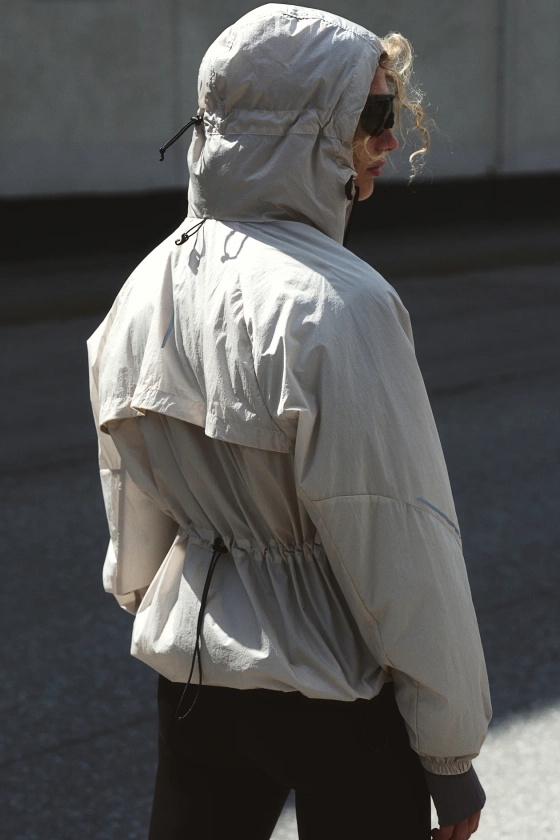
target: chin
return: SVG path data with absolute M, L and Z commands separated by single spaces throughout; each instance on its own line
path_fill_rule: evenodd
M 373 180 L 363 187 L 360 187 L 359 201 L 363 201 L 369 198 L 373 194 L 374 190 L 374 184 Z

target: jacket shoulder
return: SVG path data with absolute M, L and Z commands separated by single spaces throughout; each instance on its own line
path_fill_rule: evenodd
M 245 318 L 251 339 L 257 377 L 265 401 L 274 417 L 295 421 L 303 408 L 314 403 L 327 378 L 334 382 L 362 375 L 371 378 L 372 367 L 384 364 L 388 354 L 403 356 L 415 364 L 409 316 L 397 293 L 381 275 L 361 259 L 321 233 L 311 229 L 291 238 L 288 248 L 282 242 L 282 237 L 274 237 L 273 245 L 262 244 L 262 264 L 267 266 L 266 271 L 252 270 L 250 276 L 242 279 Z M 251 260 L 252 267 L 258 266 L 259 260 Z
M 339 340 L 352 326 L 357 329 L 363 339 L 373 331 L 376 323 L 383 321 L 386 329 L 390 322 L 412 342 L 412 333 L 408 313 L 395 289 L 374 268 L 338 243 L 309 226 L 293 223 L 298 229 L 298 236 L 285 236 L 288 224 L 276 227 L 274 236 L 267 241 L 268 230 L 253 245 L 260 254 L 251 262 L 255 268 L 242 282 L 247 319 L 257 353 L 279 341 L 282 334 L 291 335 L 302 349 L 310 343 L 330 344 Z M 361 339 L 355 332 L 350 337 Z

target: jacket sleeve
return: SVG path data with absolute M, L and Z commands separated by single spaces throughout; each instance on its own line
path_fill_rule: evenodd
M 123 465 L 118 451 L 110 435 L 99 428 L 99 409 L 98 386 L 99 364 L 105 341 L 104 322 L 88 343 L 90 367 L 90 395 L 99 444 L 99 462 L 101 483 L 110 536 L 110 541 L 103 568 L 103 584 L 106 591 L 113 594 L 120 605 L 130 613 L 135 614 L 142 598 L 168 552 L 176 536 L 178 528 L 177 523 L 158 508 L 150 498 L 133 480 Z
M 491 715 L 488 683 L 483 653 L 462 551 L 460 535 L 444 459 L 429 402 L 414 352 L 408 314 L 396 294 L 387 285 L 372 284 L 326 304 L 313 330 L 309 324 L 283 351 L 291 366 L 284 391 L 293 394 L 284 405 L 298 412 L 295 463 L 298 492 L 319 533 L 328 557 L 375 660 L 391 673 L 412 746 L 426 770 L 439 775 L 456 775 L 468 771 L 484 740 Z

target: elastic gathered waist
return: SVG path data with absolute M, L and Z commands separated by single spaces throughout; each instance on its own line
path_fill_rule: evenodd
M 287 560 L 311 561 L 324 558 L 325 554 L 324 549 L 318 535 L 313 539 L 306 540 L 299 544 L 287 545 L 272 539 L 266 541 L 261 541 L 256 538 L 238 537 L 218 532 L 212 529 L 196 526 L 192 523 L 186 528 L 179 528 L 177 540 L 186 539 L 193 545 L 210 550 L 217 536 L 221 537 L 230 554 L 237 559 L 246 559 L 278 561 Z

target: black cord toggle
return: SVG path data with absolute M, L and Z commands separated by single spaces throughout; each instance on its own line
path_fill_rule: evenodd
M 212 545 L 213 553 L 208 570 L 202 594 L 198 617 L 194 651 L 191 667 L 188 679 L 180 699 L 176 712 L 176 720 L 181 721 L 191 712 L 197 701 L 202 683 L 201 648 L 202 633 L 205 610 L 209 592 L 212 577 L 221 554 L 227 553 L 228 549 L 225 545 L 222 538 L 218 535 Z M 198 661 L 198 684 L 195 696 L 191 704 L 188 709 L 183 715 L 179 715 L 180 708 L 186 693 L 191 683 L 195 665 Z
M 175 245 L 181 245 L 185 243 L 190 237 L 198 232 L 204 223 L 206 219 L 202 219 L 201 221 L 196 223 L 193 227 L 181 235 L 180 239 L 175 240 Z
M 359 200 L 359 187 L 354 184 L 354 195 L 351 207 L 350 212 L 346 226 L 343 239 L 343 247 L 347 247 L 351 226 L 353 219 L 354 214 L 357 204 Z
M 178 140 L 186 131 L 189 128 L 193 125 L 199 125 L 203 122 L 203 118 L 200 114 L 196 116 L 191 118 L 191 120 L 184 126 L 163 146 L 159 149 L 160 155 L 160 162 L 164 160 L 164 155 L 166 150 Z

